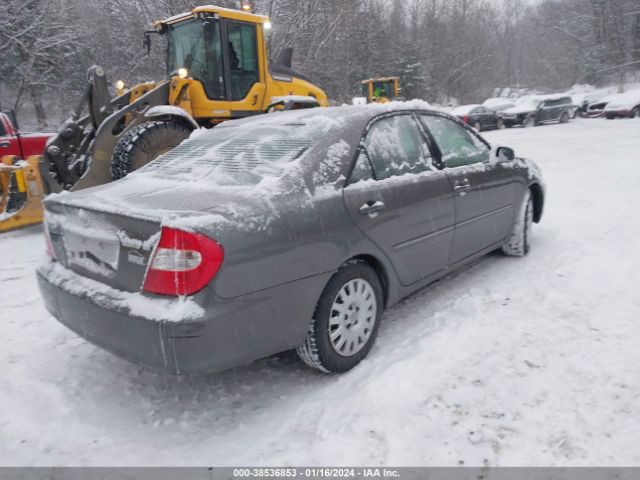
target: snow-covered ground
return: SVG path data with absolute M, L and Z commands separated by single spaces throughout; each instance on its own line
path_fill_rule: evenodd
M 388 312 L 376 346 L 363 364 L 343 376 L 327 376 L 311 371 L 286 354 L 220 374 L 197 378 L 170 377 L 140 369 L 85 342 L 53 320 L 42 307 L 33 272 L 45 249 L 39 227 L 0 236 L 0 465 L 253 465 L 257 464 L 328 465 L 640 465 L 640 120 L 576 120 L 569 124 L 488 132 L 488 140 L 513 146 L 519 154 L 535 159 L 542 168 L 549 188 L 545 216 L 535 229 L 531 254 L 522 260 L 494 255 L 410 297 Z

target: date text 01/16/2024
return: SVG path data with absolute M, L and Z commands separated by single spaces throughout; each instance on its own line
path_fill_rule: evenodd
M 397 470 L 385 468 L 325 468 L 318 467 L 314 468 L 242 468 L 233 470 L 233 477 L 237 479 L 262 478 L 326 478 L 330 479 L 335 478 L 399 478 L 400 474 Z

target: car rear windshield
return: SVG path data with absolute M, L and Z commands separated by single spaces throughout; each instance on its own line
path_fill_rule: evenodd
M 181 181 L 206 181 L 211 184 L 225 186 L 242 186 L 257 185 L 263 178 L 280 176 L 288 164 L 299 157 L 322 137 L 329 130 L 306 124 L 282 124 L 267 126 L 217 127 L 203 133 L 197 132 L 192 137 L 169 152 L 161 156 L 140 170 L 140 174 Z

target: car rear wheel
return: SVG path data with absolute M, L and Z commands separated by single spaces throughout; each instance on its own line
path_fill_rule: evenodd
M 514 256 L 521 257 L 529 253 L 531 241 L 530 237 L 533 222 L 534 208 L 533 197 L 528 189 L 524 199 L 517 218 L 513 227 L 512 233 L 507 243 L 502 248 L 503 253 L 509 256 Z
M 570 117 L 569 113 L 565 111 L 566 112 L 563 112 L 560 118 L 560 123 L 568 123 L 570 119 Z
M 632 117 L 636 118 L 640 118 L 640 106 L 636 106 L 632 111 Z
M 473 128 L 479 132 L 480 130 L 481 132 L 481 123 L 477 121 L 473 124 Z
M 526 128 L 534 127 L 536 124 L 536 120 L 534 116 L 532 115 L 530 115 L 524 120 L 523 125 Z
M 383 310 L 383 294 L 381 282 L 376 272 L 364 262 L 355 261 L 348 263 L 335 274 L 325 288 L 316 308 L 311 326 L 304 344 L 297 349 L 298 356 L 309 366 L 327 373 L 340 373 L 348 371 L 365 358 L 375 342 Z
M 497 121 L 496 125 L 496 129 L 501 129 L 505 128 L 505 126 L 504 122 L 500 117 Z

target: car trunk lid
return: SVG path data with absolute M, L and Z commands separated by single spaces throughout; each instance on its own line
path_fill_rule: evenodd
M 133 216 L 126 216 L 56 203 L 47 203 L 45 219 L 53 250 L 57 260 L 66 268 L 86 277 L 102 282 L 122 291 L 136 292 L 141 290 L 149 261 L 153 250 L 160 236 L 160 222 Z

